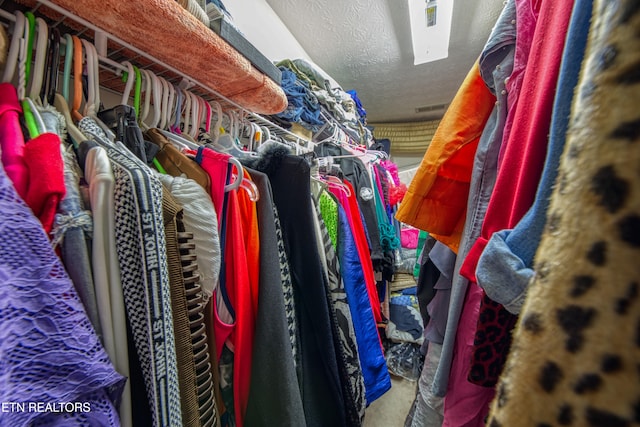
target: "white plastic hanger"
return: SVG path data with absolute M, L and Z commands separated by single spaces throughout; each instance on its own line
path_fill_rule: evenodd
M 213 141 L 211 145 L 216 151 L 227 154 L 231 156 L 240 158 L 245 157 L 255 156 L 255 153 L 246 152 L 240 149 L 235 140 L 229 132 L 224 134 L 220 135 L 218 139 Z
M 85 104 L 84 116 L 92 118 L 97 125 L 104 131 L 108 140 L 115 140 L 115 133 L 97 116 L 101 106 L 100 93 L 99 66 L 99 56 L 95 45 L 86 40 L 82 40 L 86 59 L 87 77 L 87 100 Z
M 185 112 L 185 121 L 184 134 L 191 136 L 193 127 L 195 127 L 195 122 L 194 114 L 197 110 L 197 105 L 192 93 L 185 89 L 185 95 L 187 96 L 188 100 L 187 104 L 188 108 L 188 112 L 189 113 Z
M 31 74 L 31 84 L 29 94 L 29 98 L 35 101 L 38 105 L 42 105 L 42 100 L 39 98 L 44 79 L 45 67 L 48 43 L 48 26 L 44 20 L 40 17 L 36 18 L 37 28 L 37 41 L 35 47 L 35 60 Z
M 262 139 L 262 133 L 260 127 L 256 124 L 252 122 L 245 123 L 249 126 L 248 151 L 254 152 L 257 147 Z M 257 138 L 260 141 L 256 141 Z
M 152 85 L 153 81 L 147 70 L 141 69 L 141 74 L 142 72 L 144 86 L 142 92 L 144 96 L 142 107 L 142 110 L 139 116 L 139 120 L 142 127 L 146 129 L 149 125 L 146 125 L 146 121 L 149 114 L 151 102 L 152 92 Z
M 193 93 L 187 91 L 187 95 L 189 96 L 190 100 L 189 104 L 190 108 L 189 121 L 188 119 L 189 126 L 185 128 L 185 133 L 195 139 L 195 134 L 197 134 L 197 120 L 199 109 L 198 101 Z
M 176 94 L 176 100 L 174 110 L 172 114 L 172 121 L 171 130 L 179 129 L 181 120 L 181 113 L 184 100 L 184 95 L 182 91 L 179 87 L 174 87 Z
M 205 122 L 204 120 L 205 126 L 205 130 L 206 134 L 210 135 L 211 129 L 212 109 L 211 104 L 202 99 L 203 104 L 204 102 L 205 114 Z
M 19 10 L 14 12 L 16 18 L 13 31 L 13 35 L 10 46 L 6 64 L 2 79 L 2 82 L 7 83 L 11 82 L 18 64 L 21 45 L 24 41 L 23 37 L 26 20 L 23 13 Z
M 216 122 L 213 125 L 213 131 L 211 134 L 215 143 L 220 136 L 222 126 L 223 116 L 222 108 L 220 104 L 216 101 L 212 101 L 212 104 L 215 109 Z
M 159 127 L 162 129 L 167 129 L 169 112 L 168 114 L 169 85 L 169 84 L 164 78 L 159 78 L 162 86 L 161 116 Z
M 19 81 L 17 89 L 18 99 L 23 100 L 26 95 L 27 79 L 26 72 L 27 52 L 30 36 L 29 22 L 25 17 L 25 22 L 22 41 L 20 43 L 20 49 L 18 59 L 18 81 Z
M 206 106 L 208 105 L 204 100 L 204 99 L 197 95 L 193 94 L 195 101 L 196 99 L 197 110 L 197 114 L 194 115 L 195 119 L 194 124 L 192 128 L 192 136 L 196 141 L 201 131 L 201 126 L 203 122 L 207 116 L 207 110 Z
M 183 90 L 183 94 L 184 96 L 182 113 L 183 133 L 188 134 L 190 129 L 189 124 L 191 112 L 191 105 L 192 99 L 188 91 Z
M 93 117 L 97 112 L 95 101 L 96 95 L 96 88 L 95 84 L 96 74 L 94 58 L 94 52 L 93 45 L 83 38 L 82 43 L 85 51 L 87 72 L 87 91 L 88 95 L 86 103 L 85 102 L 84 116 L 89 116 Z
M 162 85 L 159 78 L 153 73 L 149 71 L 148 73 L 151 77 L 153 81 L 153 91 L 152 89 L 153 97 L 153 102 L 154 112 L 153 119 L 150 124 L 149 123 L 150 128 L 157 128 L 161 118 L 161 109 L 162 89 Z
M 167 113 L 166 111 L 167 118 L 166 129 L 170 129 L 173 122 L 173 116 L 175 112 L 176 91 L 174 86 L 171 83 L 167 82 L 167 88 L 169 93 L 168 97 L 167 108 Z
M 123 93 L 121 103 L 123 105 L 128 105 L 130 94 L 132 89 L 135 82 L 135 73 L 132 65 L 129 61 L 125 61 L 121 64 L 127 67 L 127 81 Z
M 261 145 L 266 142 L 272 141 L 271 134 L 270 130 L 265 126 L 261 126 L 262 133 L 263 137 L 260 145 Z
M 200 125 L 202 121 L 203 114 L 206 113 L 204 106 L 203 100 L 195 94 L 191 93 L 192 99 L 192 122 L 191 132 L 189 133 L 194 140 L 197 140 L 200 132 Z
M 96 48 L 94 44 L 89 43 L 92 53 L 92 57 L 94 64 L 94 80 L 93 78 L 94 86 L 94 106 L 95 104 L 94 115 L 96 115 L 100 111 L 101 105 L 100 87 L 99 60 L 99 55 Z
M 88 139 L 75 125 L 70 112 L 68 104 L 66 100 L 62 94 L 56 92 L 54 100 L 54 105 L 56 109 L 64 115 L 66 123 L 67 131 L 73 142 L 78 144 Z
M 231 174 L 236 179 L 231 183 L 224 187 L 224 191 L 227 192 L 240 188 L 242 184 L 243 180 L 245 180 L 244 175 L 244 170 L 239 160 L 231 156 L 228 161 L 236 168 L 237 174 Z M 257 194 L 257 187 L 256 192 Z

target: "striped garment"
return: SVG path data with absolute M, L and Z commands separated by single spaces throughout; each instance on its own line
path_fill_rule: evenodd
M 176 356 L 162 209 L 162 185 L 152 174 L 149 168 L 136 159 L 123 145 L 110 143 L 93 119 L 85 117 L 77 126 L 106 150 L 111 161 L 115 180 L 114 199 L 117 249 L 122 278 L 122 282 L 128 319 L 145 382 L 154 426 L 182 426 Z

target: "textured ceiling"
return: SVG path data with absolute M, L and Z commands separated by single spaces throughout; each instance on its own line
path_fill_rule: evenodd
M 482 49 L 503 5 L 503 0 L 456 0 L 454 5 L 448 58 L 414 67 L 407 0 L 267 0 L 312 59 L 347 90 L 355 88 L 367 111 L 369 122 L 402 122 L 441 118 L 444 110 L 416 114 L 416 108 L 439 104 L 449 104 L 465 76 Z

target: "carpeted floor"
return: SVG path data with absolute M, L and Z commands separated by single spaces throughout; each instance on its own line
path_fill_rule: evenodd
M 364 427 L 403 427 L 405 419 L 415 398 L 416 393 L 417 381 L 413 382 L 400 378 L 392 376 L 392 385 L 391 389 L 367 408 L 365 415 Z

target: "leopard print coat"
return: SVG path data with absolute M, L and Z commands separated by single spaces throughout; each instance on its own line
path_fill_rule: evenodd
M 489 427 L 511 426 L 584 426 L 617 427 L 640 425 L 640 0 L 595 0 L 586 55 L 574 103 L 558 178 L 551 201 L 546 229 L 536 257 L 535 274 L 514 335 L 512 350 L 499 383 L 487 423 Z

